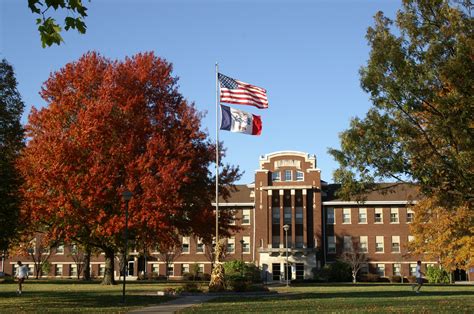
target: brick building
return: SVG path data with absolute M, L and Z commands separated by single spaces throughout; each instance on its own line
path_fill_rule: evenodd
M 312 279 L 314 270 L 334 261 L 355 242 L 359 249 L 368 255 L 368 263 L 361 271 L 379 274 L 385 277 L 396 275 L 409 276 L 415 273 L 416 257 L 407 257 L 407 244 L 410 240 L 409 225 L 413 218 L 413 214 L 408 205 L 416 201 L 418 194 L 415 186 L 399 185 L 389 193 L 368 193 L 364 203 L 340 200 L 334 196 L 338 186 L 321 181 L 321 171 L 317 167 L 315 156 L 301 152 L 283 151 L 261 156 L 253 184 L 239 185 L 229 200 L 220 202 L 220 209 L 233 211 L 236 225 L 241 226 L 240 230 L 227 239 L 227 260 L 241 260 L 254 263 L 262 269 L 262 277 L 266 282 L 283 280 L 288 272 L 292 279 Z M 200 273 L 209 274 L 212 267 L 210 249 L 195 237 L 182 237 L 182 252 L 169 259 L 168 267 L 158 252 L 147 252 L 145 259 L 143 252 L 131 252 L 129 262 L 129 275 L 135 277 L 146 270 L 148 274 L 180 278 L 193 267 L 197 267 Z M 48 276 L 71 277 L 77 273 L 77 268 L 71 256 L 71 246 L 61 246 L 53 250 L 49 260 L 52 266 Z M 104 270 L 104 259 L 102 254 L 93 258 L 91 265 L 93 276 L 100 277 Z M 13 273 L 16 257 L 12 257 L 3 264 L 5 273 Z M 423 260 L 423 267 L 437 262 Z M 119 276 L 119 262 L 116 260 L 116 276 Z M 33 262 L 23 259 L 24 263 L 31 266 Z

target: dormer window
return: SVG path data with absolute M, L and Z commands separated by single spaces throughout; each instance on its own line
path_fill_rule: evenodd
M 304 179 L 304 173 L 301 171 L 296 171 L 296 181 L 303 181 Z
M 280 172 L 278 171 L 274 171 L 276 172 L 272 172 L 272 181 L 280 181 L 281 179 Z
M 285 181 L 292 181 L 292 171 L 290 170 L 285 170 L 284 175 L 285 173 Z

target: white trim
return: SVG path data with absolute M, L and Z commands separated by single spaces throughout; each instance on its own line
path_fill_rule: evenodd
M 260 169 L 262 169 L 264 163 L 268 163 L 269 162 L 271 158 L 282 156 L 294 156 L 303 157 L 305 160 L 305 162 L 309 162 L 311 166 L 311 168 L 315 169 L 316 167 L 316 155 L 314 154 L 309 154 L 304 152 L 298 151 L 277 151 L 260 156 L 259 165 L 260 163 Z
M 255 203 L 254 202 L 250 203 L 223 203 L 219 202 L 219 206 L 229 206 L 229 207 L 233 206 L 238 207 L 236 206 L 245 207 L 254 207 L 255 205 Z M 213 201 L 212 206 L 214 206 L 217 204 L 214 202 Z
M 363 201 L 359 202 L 355 201 L 327 201 L 321 203 L 324 205 L 375 205 L 403 205 L 414 204 L 418 202 L 416 201 L 408 201 L 403 201 Z
M 296 185 L 287 185 L 269 186 L 265 186 L 260 188 L 263 190 L 271 190 L 288 189 L 311 189 L 314 187 L 310 185 L 300 185 L 294 184 Z M 288 182 L 287 180 L 286 182 Z

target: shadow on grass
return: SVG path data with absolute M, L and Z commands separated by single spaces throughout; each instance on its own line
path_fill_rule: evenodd
M 465 297 L 469 298 L 474 297 L 474 291 L 468 291 L 464 290 L 460 291 L 423 291 L 419 294 L 415 294 L 411 289 L 406 291 L 382 291 L 378 292 L 370 291 L 348 292 L 333 292 L 323 293 L 317 292 L 287 293 L 280 293 L 275 295 L 259 296 L 250 296 L 245 298 L 245 302 L 272 302 L 277 298 L 279 301 L 292 300 L 290 301 L 308 299 L 332 299 L 336 298 L 351 299 L 377 299 L 381 298 L 386 300 L 388 299 L 392 299 L 423 296 L 426 297 L 431 297 L 439 299 L 445 297 L 455 296 L 456 297 Z M 237 296 L 223 296 L 208 302 L 213 303 L 232 303 L 237 301 L 242 299 Z
M 111 294 L 94 291 L 89 292 L 85 291 L 75 292 L 77 291 L 25 291 L 21 296 L 17 296 L 16 292 L 0 292 L 0 300 L 5 298 L 17 298 L 27 302 L 33 302 L 38 306 L 35 310 L 40 310 L 43 308 L 53 308 L 59 306 L 64 309 L 87 308 L 117 308 L 156 305 L 174 299 L 173 297 L 153 295 L 136 294 L 130 293 L 126 295 L 126 301 L 125 306 L 122 302 L 122 295 L 118 293 Z

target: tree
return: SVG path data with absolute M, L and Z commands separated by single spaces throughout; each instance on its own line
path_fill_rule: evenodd
M 18 190 L 21 183 L 21 178 L 15 168 L 15 163 L 20 151 L 24 146 L 24 131 L 20 121 L 24 106 L 20 95 L 17 89 L 17 83 L 12 66 L 4 59 L 0 63 L 0 201 L 0 252 L 4 252 L 8 250 L 11 240 L 15 237 L 18 224 L 18 217 L 20 202 L 19 194 Z
M 358 242 L 353 242 L 350 249 L 343 252 L 340 258 L 340 260 L 349 265 L 351 269 L 352 279 L 353 277 L 353 283 L 357 283 L 357 277 L 358 273 L 363 266 L 367 263 L 368 259 L 365 253 L 360 250 Z
M 28 6 L 32 13 L 37 15 L 36 23 L 39 31 L 43 48 L 55 44 L 60 45 L 63 40 L 61 33 L 62 29 L 60 25 L 52 15 L 48 15 L 48 10 L 50 14 L 52 8 L 54 11 L 61 10 L 67 10 L 67 15 L 64 19 L 64 27 L 67 32 L 70 29 L 76 29 L 80 34 L 84 34 L 86 31 L 86 25 L 83 20 L 87 15 L 87 8 L 83 5 L 81 0 L 28 0 Z
M 423 194 L 429 197 L 436 194 L 441 205 L 447 209 L 454 208 L 466 202 L 472 203 L 474 199 L 473 187 L 474 177 L 474 109 L 472 105 L 474 66 L 472 59 L 474 43 L 471 1 L 450 1 L 444 0 L 428 1 L 404 0 L 395 22 L 399 31 L 392 32 L 394 22 L 380 12 L 375 15 L 375 26 L 368 28 L 367 37 L 371 50 L 368 64 L 360 70 L 362 88 L 369 93 L 373 104 L 365 118 L 352 120 L 350 128 L 340 135 L 341 149 L 328 150 L 341 165 L 334 175 L 335 180 L 343 184 L 342 195 L 346 198 L 375 187 L 374 183 L 378 181 L 414 182 L 419 185 Z
M 29 233 L 25 233 L 22 237 L 17 243 L 17 245 L 14 249 L 15 254 L 21 256 L 25 256 L 30 257 L 34 264 L 34 268 L 35 278 L 37 279 L 41 276 L 46 265 L 48 265 L 48 261 L 51 255 L 51 248 L 55 246 L 58 243 L 55 241 L 50 239 L 46 234 L 42 233 L 37 233 L 33 235 Z
M 190 234 L 209 238 L 212 233 L 213 209 L 211 205 L 214 178 L 210 175 L 209 168 L 214 159 L 215 148 L 200 127 L 201 114 L 177 90 L 177 78 L 171 77 L 172 65 L 150 53 L 138 54 L 123 61 L 112 61 L 92 52 L 54 73 L 44 85 L 41 94 L 48 105 L 40 110 L 33 109 L 27 127 L 27 133 L 30 139 L 18 164 L 25 181 L 22 191 L 25 200 L 22 213 L 29 216 L 31 223 L 45 225 L 51 237 L 88 245 L 105 253 L 106 265 L 103 283 L 113 285 L 114 254 L 123 248 L 123 235 L 125 228 L 125 205 L 120 195 L 126 188 L 134 194 L 128 205 L 129 218 L 128 227 L 131 240 L 146 237 L 149 243 L 171 241 L 177 233 Z M 230 183 L 239 176 L 239 169 L 226 165 L 218 181 Z M 221 190 L 227 194 L 225 185 Z
M 74 245 L 71 245 L 71 250 L 69 255 L 73 260 L 76 266 L 77 274 L 77 279 L 79 280 L 82 273 L 85 267 L 86 258 L 87 256 L 86 251 L 81 248 L 76 244 L 72 244 Z M 83 279 L 87 276 L 83 275 Z
M 159 252 L 158 259 L 165 263 L 165 270 L 166 278 L 168 281 L 169 277 L 169 273 L 168 270 L 170 266 L 182 253 L 182 246 L 180 242 L 176 240 L 172 240 L 172 241 L 163 242 L 159 244 Z
M 440 266 L 447 270 L 453 271 L 458 268 L 468 271 L 470 267 L 474 267 L 474 258 L 472 252 L 474 245 L 474 211 L 467 205 L 461 206 L 449 211 L 444 208 L 439 206 L 438 200 L 431 198 L 427 198 L 418 202 L 413 208 L 415 215 L 414 219 L 410 226 L 410 230 L 415 239 L 409 243 L 409 250 L 412 255 L 424 255 L 426 259 L 439 261 Z

